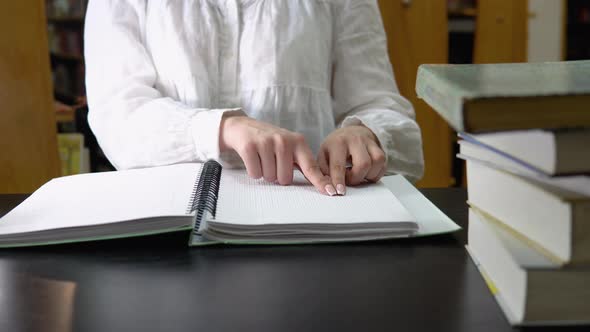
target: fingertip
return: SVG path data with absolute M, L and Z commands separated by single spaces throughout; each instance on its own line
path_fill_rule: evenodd
M 259 179 L 263 177 L 262 171 L 259 169 L 253 169 L 252 167 L 246 169 L 248 176 L 253 179 Z
M 386 169 L 387 168 L 383 168 L 378 174 L 376 177 L 369 179 L 368 180 L 375 183 L 380 181 L 383 177 L 385 175 Z
M 350 186 L 354 186 L 359 185 L 362 181 L 362 179 L 358 179 L 358 177 L 351 171 L 353 170 L 347 170 L 345 178 L 346 178 L 346 184 L 348 184 Z
M 249 174 L 250 177 L 255 180 L 258 180 L 262 178 L 262 174 Z
M 337 191 L 336 190 L 332 184 L 328 184 L 324 186 L 325 190 L 328 194 L 328 195 L 333 196 L 337 195 Z
M 280 178 L 279 179 L 278 181 L 280 185 L 285 186 L 291 185 L 293 182 L 293 174 L 292 171 L 290 176 L 284 176 Z
M 319 193 L 330 196 L 329 192 L 327 190 L 326 186 L 332 183 L 329 181 L 329 177 L 328 176 L 324 176 L 313 181 L 311 179 L 307 178 L 310 183 L 314 186 Z
M 336 187 L 336 191 L 338 195 L 345 195 L 346 193 L 346 187 L 342 184 L 337 184 Z
M 273 183 L 277 181 L 277 178 L 272 176 L 267 176 L 269 177 L 264 177 L 264 179 L 266 182 Z

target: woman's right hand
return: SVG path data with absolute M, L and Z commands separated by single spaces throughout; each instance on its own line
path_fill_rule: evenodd
M 234 150 L 239 154 L 245 165 L 249 176 L 255 179 L 263 177 L 266 181 L 273 182 L 277 181 L 282 185 L 290 185 L 293 181 L 293 171 L 295 166 L 299 167 L 303 174 L 320 192 L 331 196 L 335 195 L 336 191 L 331 182 L 330 177 L 324 175 L 316 161 L 303 135 L 253 119 L 243 115 L 223 116 L 220 129 L 220 151 Z

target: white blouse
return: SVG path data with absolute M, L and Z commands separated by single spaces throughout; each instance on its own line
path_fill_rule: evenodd
M 219 149 L 219 126 L 223 112 L 239 108 L 249 116 L 303 134 L 316 154 L 326 136 L 338 127 L 362 123 L 374 132 L 386 154 L 388 174 L 400 173 L 413 180 L 422 176 L 423 166 L 421 136 L 411 104 L 399 95 L 387 53 L 385 34 L 376 0 L 91 0 L 87 11 L 85 29 L 86 82 L 90 125 L 106 155 L 117 169 L 125 169 L 215 159 L 227 164 L 230 156 L 221 156 Z

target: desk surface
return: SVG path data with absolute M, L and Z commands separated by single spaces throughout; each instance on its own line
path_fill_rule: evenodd
M 495 331 L 512 331 L 464 248 L 467 233 L 463 230 L 455 234 L 425 238 L 355 244 L 261 247 L 228 247 L 186 248 L 186 234 L 176 234 L 133 239 L 19 249 L 0 250 L 0 331 L 207 331 L 414 331 Z M 421 191 L 462 227 L 466 227 L 467 212 L 465 191 L 460 189 L 427 189 Z M 27 197 L 21 195 L 0 195 L 0 216 Z M 533 331 L 556 331 L 556 328 L 537 328 Z

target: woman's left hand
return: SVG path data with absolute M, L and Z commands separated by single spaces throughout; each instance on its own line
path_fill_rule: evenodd
M 355 125 L 338 129 L 331 133 L 325 140 L 320 149 L 318 160 L 321 170 L 325 175 L 329 175 L 338 194 L 344 195 L 346 191 L 346 185 L 358 185 L 365 181 L 376 182 L 384 175 L 386 169 L 385 164 L 386 159 L 385 154 L 380 146 L 377 138 L 373 132 L 368 128 L 362 125 Z M 352 168 L 347 168 L 347 164 L 351 164 Z

